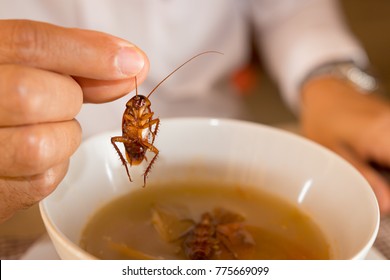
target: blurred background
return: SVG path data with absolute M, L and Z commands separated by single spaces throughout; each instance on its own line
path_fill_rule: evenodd
M 360 41 L 365 48 L 375 71 L 378 75 L 383 84 L 387 97 L 390 98 L 390 5 L 390 0 L 341 0 L 340 2 L 344 10 L 348 24 L 355 35 Z M 296 121 L 296 117 L 286 107 L 277 92 L 277 88 L 262 70 L 261 68 L 256 68 L 257 77 L 255 87 L 245 97 L 251 120 L 266 124 L 273 125 L 288 124 Z

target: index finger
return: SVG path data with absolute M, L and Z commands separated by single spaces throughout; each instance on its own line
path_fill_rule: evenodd
M 146 55 L 138 48 L 132 44 L 119 38 L 100 32 L 95 31 L 61 27 L 45 23 L 26 20 L 0 20 L 0 64 L 22 64 L 69 75 L 83 77 L 100 80 L 111 80 L 124 79 L 135 76 L 143 69 L 146 59 Z

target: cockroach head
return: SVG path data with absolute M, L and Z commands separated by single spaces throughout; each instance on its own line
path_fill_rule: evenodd
M 142 95 L 137 95 L 133 97 L 127 102 L 126 106 L 129 108 L 139 109 L 150 106 L 151 104 L 148 98 Z

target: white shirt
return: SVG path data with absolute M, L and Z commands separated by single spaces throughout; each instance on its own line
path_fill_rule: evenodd
M 99 30 L 125 39 L 135 44 L 145 51 L 151 62 L 150 72 L 146 82 L 139 89 L 141 94 L 146 94 L 163 78 L 184 61 L 196 54 L 206 50 L 216 50 L 224 53 L 223 57 L 216 55 L 208 55 L 183 68 L 163 84 L 152 97 L 152 109 L 158 117 L 182 116 L 242 117 L 240 98 L 224 87 L 215 89 L 214 84 L 223 80 L 248 62 L 250 47 L 250 34 L 252 26 L 258 49 L 270 73 L 279 85 L 283 97 L 293 110 L 299 110 L 299 83 L 311 69 L 327 61 L 352 60 L 361 65 L 368 63 L 365 52 L 347 29 L 339 12 L 337 2 L 333 0 L 155 0 L 15 0 L 11 1 L 0 0 L 0 19 L 20 18 L 44 21 L 63 26 Z M 129 95 L 111 103 L 95 105 L 90 104 L 84 105 L 78 117 L 85 136 L 109 129 L 120 129 L 122 115 Z

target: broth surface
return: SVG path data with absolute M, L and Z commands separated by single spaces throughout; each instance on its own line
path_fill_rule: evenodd
M 254 188 L 208 181 L 192 181 L 173 181 L 154 185 L 150 183 L 146 188 L 136 190 L 109 203 L 97 212 L 90 220 L 86 226 L 81 238 L 80 244 L 83 249 L 100 259 L 182 259 L 186 258 L 179 243 L 193 226 L 201 220 L 201 215 L 207 212 L 212 213 L 217 209 L 222 209 L 242 216 L 244 226 L 253 238 L 254 244 L 251 251 L 240 253 L 240 258 L 247 259 L 327 259 L 331 258 L 331 251 L 327 241 L 315 223 L 305 214 L 296 207 L 287 203 L 281 199 L 270 195 Z M 157 230 L 155 220 L 156 209 L 162 209 L 170 216 L 162 222 L 168 222 L 165 234 L 171 235 L 171 240 L 167 240 L 166 236 Z M 223 254 L 214 258 L 232 258 L 232 254 Z

